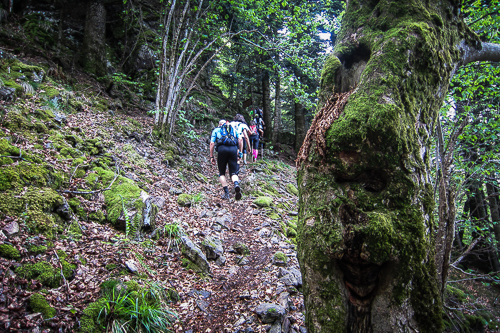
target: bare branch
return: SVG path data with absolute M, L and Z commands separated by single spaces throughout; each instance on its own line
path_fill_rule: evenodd
M 468 45 L 463 41 L 460 47 L 463 52 L 462 60 L 460 65 L 465 65 L 472 62 L 481 61 L 485 61 L 500 62 L 500 44 L 486 43 L 481 43 L 480 47 L 476 47 Z

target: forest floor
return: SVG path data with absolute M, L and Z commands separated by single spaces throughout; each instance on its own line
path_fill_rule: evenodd
M 84 106 L 82 112 L 66 115 L 62 126 L 44 133 L 13 131 L 5 115 L 0 127 L 11 144 L 26 154 L 40 157 L 48 164 L 65 175 L 64 185 L 59 190 L 69 203 L 76 198 L 81 205 L 73 208 L 72 216 L 55 237 L 35 233 L 24 215 L 2 214 L 0 229 L 7 230 L 14 222 L 21 230 L 10 235 L 1 235 L 6 243 L 17 248 L 22 256 L 16 260 L 0 258 L 0 277 L 4 286 L 0 302 L 0 324 L 10 332 L 22 331 L 45 332 L 56 330 L 71 331 L 78 328 L 84 308 L 101 296 L 100 285 L 109 279 L 134 280 L 143 286 L 155 281 L 167 289 L 175 290 L 178 295 L 168 306 L 179 315 L 173 326 L 174 332 L 265 332 L 269 325 L 262 324 L 255 313 L 256 306 L 264 302 L 282 304 L 288 311 L 282 322 L 283 332 L 298 332 L 303 330 L 303 301 L 296 282 L 284 283 L 282 278 L 290 268 L 298 268 L 295 246 L 285 233 L 294 236 L 294 223 L 297 213 L 297 196 L 286 189 L 296 182 L 293 162 L 273 155 L 242 167 L 240 173 L 243 195 L 240 201 L 221 199 L 222 190 L 214 167 L 209 162 L 208 130 L 197 130 L 198 138 L 187 140 L 180 137 L 174 138 L 174 159 L 165 161 L 165 149 L 156 143 L 151 135 L 152 117 L 137 115 L 109 114 Z M 162 231 L 167 225 L 181 228 L 194 243 L 200 244 L 208 236 L 219 238 L 224 248 L 225 264 L 219 266 L 210 260 L 210 274 L 195 272 L 182 258 L 179 239 L 164 233 L 157 239 L 149 234 L 142 234 L 136 239 L 127 240 L 123 231 L 118 231 L 109 224 L 92 220 L 89 216 L 100 211 L 106 213 L 104 193 L 81 194 L 76 192 L 93 190 L 87 180 L 101 156 L 87 156 L 83 162 L 71 157 L 65 158 L 52 147 L 56 133 L 67 139 L 76 136 L 83 140 L 101 140 L 123 176 L 134 181 L 151 196 L 164 198 L 165 202 L 156 217 L 156 229 Z M 27 279 L 16 274 L 18 268 L 30 263 L 47 262 L 58 268 L 60 259 L 57 253 L 63 253 L 67 262 L 75 266 L 72 275 L 58 287 L 50 289 L 33 279 Z M 29 298 L 35 293 L 42 293 L 56 313 L 54 317 L 44 319 L 41 314 L 29 310 Z M 37 95 L 23 100 L 23 116 L 34 125 L 39 122 L 33 116 L 41 104 Z M 257 196 L 247 195 L 246 189 L 273 199 L 268 208 L 254 204 Z M 180 194 L 192 194 L 191 207 L 183 207 L 177 203 Z M 239 255 L 232 247 L 237 243 L 243 243 L 249 247 L 249 256 Z M 273 264 L 274 254 L 279 251 L 286 255 L 286 263 Z M 136 263 L 137 271 L 133 273 L 125 267 L 128 260 Z M 11 112 L 18 112 L 16 104 L 1 102 Z M 46 251 L 38 254 L 29 249 L 46 246 Z M 29 189 L 28 185 L 19 187 L 20 196 Z M 76 222 L 82 232 L 75 232 L 72 226 Z M 24 161 L 15 161 L 10 167 L 18 167 Z M 84 166 L 84 173 L 77 175 L 77 171 Z

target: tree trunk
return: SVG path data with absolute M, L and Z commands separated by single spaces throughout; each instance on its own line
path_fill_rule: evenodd
M 263 102 L 263 117 L 266 127 L 264 135 L 267 140 L 271 138 L 271 115 L 270 84 L 270 79 L 269 74 L 265 69 L 262 78 L 262 86 L 263 96 L 262 94 Z
M 273 128 L 272 135 L 272 140 L 274 144 L 278 144 L 279 138 L 281 131 L 281 83 L 279 75 L 279 73 L 276 80 L 275 95 L 275 107 Z
M 312 123 L 298 156 L 300 205 L 298 232 L 298 257 L 303 277 L 307 332 L 442 332 L 441 298 L 435 264 L 435 224 L 433 220 L 434 193 L 430 178 L 429 148 L 437 117 L 453 74 L 457 67 L 467 61 L 461 58 L 462 45 L 482 45 L 459 18 L 459 1 L 432 1 L 350 0 L 347 5 L 341 31 L 337 37 L 334 54 L 327 59 L 322 73 L 321 90 L 328 98 Z
M 295 102 L 294 104 L 295 114 L 295 150 L 297 153 L 300 149 L 304 140 L 306 132 L 306 127 L 304 109 L 303 105 L 299 102 Z
M 490 210 L 491 220 L 492 223 L 496 241 L 500 243 L 500 212 L 499 195 L 500 189 L 492 183 L 487 183 L 486 185 Z
M 94 74 L 97 76 L 104 76 L 106 73 L 106 54 L 105 43 L 106 21 L 106 10 L 103 1 L 91 1 L 88 6 L 87 9 L 85 25 L 84 40 L 82 51 L 82 60 L 84 68 L 87 72 Z

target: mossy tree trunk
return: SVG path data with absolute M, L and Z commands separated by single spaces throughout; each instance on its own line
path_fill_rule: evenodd
M 482 44 L 459 17 L 460 1 L 433 1 L 349 0 L 333 53 L 325 63 L 321 81 L 323 108 L 319 111 L 308 132 L 298 157 L 300 202 L 298 234 L 298 255 L 304 282 L 307 332 L 442 332 L 441 297 L 435 261 L 436 221 L 433 221 L 434 197 L 430 176 L 429 149 L 439 110 L 446 95 L 450 79 L 457 67 L 471 61 L 499 58 L 498 46 Z
M 281 81 L 279 75 L 279 73 L 277 73 L 276 83 L 275 88 L 275 108 L 273 124 L 272 129 L 272 140 L 274 144 L 277 144 L 279 140 L 279 136 L 281 132 L 282 125 L 281 114 Z
M 94 0 L 88 2 L 85 25 L 84 40 L 82 51 L 82 62 L 85 70 L 90 73 L 95 74 L 97 77 L 106 75 L 106 44 L 105 40 L 106 34 L 106 9 L 104 4 L 105 0 Z

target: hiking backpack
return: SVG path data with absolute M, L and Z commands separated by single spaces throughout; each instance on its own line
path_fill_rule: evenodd
M 221 129 L 221 136 L 222 137 L 217 140 L 217 146 L 225 145 L 230 146 L 236 146 L 238 142 L 233 126 L 232 126 L 228 124 L 225 124 L 220 127 Z

